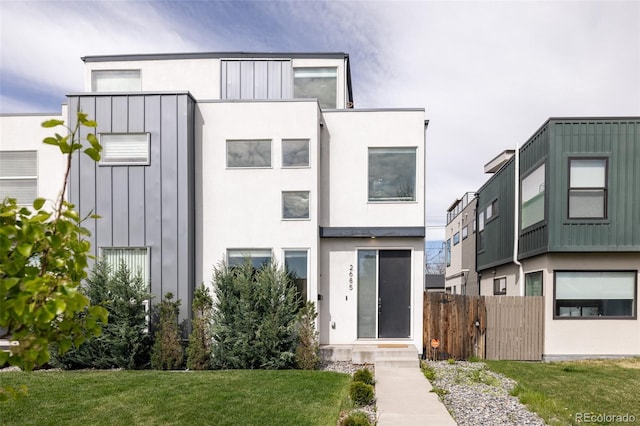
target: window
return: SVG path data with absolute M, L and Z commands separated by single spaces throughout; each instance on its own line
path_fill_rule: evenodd
M 493 216 L 493 204 L 489 204 L 486 208 L 486 221 L 489 221 Z
M 555 278 L 554 317 L 606 317 L 635 318 L 637 271 L 555 271 Z
M 476 231 L 476 222 L 475 218 L 472 222 L 472 232 L 475 233 Z
M 282 215 L 283 219 L 309 219 L 309 191 L 284 191 L 282 194 Z
M 523 229 L 544 220 L 545 214 L 545 165 L 542 164 L 522 180 L 521 187 L 521 228 Z
M 578 159 L 573 158 L 569 160 L 569 218 L 586 218 L 605 219 L 607 216 L 607 185 L 606 181 L 607 169 L 607 160 L 603 158 Z
M 138 276 L 142 279 L 144 283 L 149 284 L 149 263 L 148 248 L 142 247 L 131 248 L 130 246 L 126 248 L 102 248 L 102 256 L 104 260 L 110 267 L 112 272 L 117 271 L 123 262 L 127 267 L 132 275 L 133 276 Z
M 462 238 L 463 240 L 467 238 L 468 238 L 468 226 L 464 226 L 462 230 Z
M 0 202 L 8 197 L 15 198 L 18 205 L 23 205 L 31 204 L 37 197 L 37 151 L 0 151 Z
M 454 246 L 458 244 L 459 244 L 460 240 L 460 233 L 458 232 L 454 234 L 453 239 L 453 244 Z
M 302 302 L 307 301 L 308 287 L 308 263 L 307 259 L 308 257 L 307 250 L 284 250 L 284 259 L 285 266 L 288 272 L 292 277 L 297 289 Z
M 92 92 L 122 92 L 141 91 L 141 81 L 140 70 L 93 70 L 91 76 Z
M 525 276 L 525 296 L 543 296 L 543 274 L 541 270 L 536 272 L 526 273 Z
M 478 215 L 478 228 L 479 232 L 482 232 L 484 229 L 485 224 L 484 211 L 480 211 Z
M 336 108 L 337 92 L 337 68 L 333 67 L 316 68 L 294 68 L 294 98 L 312 98 L 317 99 L 321 108 L 326 109 L 332 109 Z
M 507 281 L 506 277 L 501 277 L 503 278 L 497 278 L 493 280 L 493 294 L 496 295 L 506 295 L 507 293 Z
M 368 153 L 368 183 L 369 187 L 368 192 L 368 197 L 369 201 L 415 201 L 416 163 L 416 148 L 369 148 Z
M 451 239 L 448 239 L 446 243 L 446 266 L 451 266 Z
M 271 140 L 227 140 L 227 167 L 232 168 L 267 168 L 271 167 Z
M 254 268 L 259 269 L 265 264 L 270 263 L 272 255 L 271 249 L 227 249 L 227 263 L 229 267 L 237 266 L 243 264 L 246 258 L 250 260 Z
M 309 167 L 309 139 L 286 139 L 282 141 L 282 167 Z
M 120 134 L 112 133 L 110 134 L 100 134 L 100 142 L 103 148 L 100 164 L 107 165 L 132 164 L 149 165 L 149 133 L 126 133 Z

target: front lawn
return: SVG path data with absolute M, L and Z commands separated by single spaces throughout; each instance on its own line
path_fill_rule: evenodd
M 535 363 L 512 361 L 485 361 L 490 369 L 513 379 L 519 384 L 513 392 L 520 400 L 544 419 L 547 424 L 554 425 L 581 424 L 620 424 L 629 420 L 614 417 L 627 415 L 635 417 L 635 422 L 640 422 L 640 358 L 619 360 L 599 360 L 545 363 Z M 613 416 L 606 419 L 605 415 Z
M 289 370 L 277 371 L 251 370 L 228 371 L 78 371 L 74 372 L 50 371 L 0 373 L 0 386 L 19 386 L 24 383 L 30 391 L 26 398 L 0 403 L 0 424 L 5 425 L 88 425 L 134 425 L 152 424 L 173 425 L 335 425 L 343 402 L 347 396 L 349 375 L 330 372 Z

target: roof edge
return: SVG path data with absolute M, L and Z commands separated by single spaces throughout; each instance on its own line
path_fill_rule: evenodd
M 186 53 L 160 53 L 138 54 L 93 55 L 81 57 L 81 60 L 86 63 L 91 62 L 139 61 L 156 60 L 187 59 L 201 59 L 216 58 L 220 59 L 227 58 L 233 59 L 238 58 L 261 58 L 304 59 L 348 59 L 349 55 L 344 52 L 319 52 L 315 53 L 309 52 L 188 52 Z

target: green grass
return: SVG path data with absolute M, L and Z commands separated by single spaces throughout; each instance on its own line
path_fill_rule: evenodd
M 19 386 L 24 383 L 29 389 L 28 397 L 0 403 L 0 425 L 133 425 L 158 424 L 167 425 L 335 425 L 347 394 L 350 376 L 343 374 L 329 372 L 288 370 L 282 371 L 241 370 L 237 371 L 172 372 L 150 371 L 108 371 L 0 373 L 0 386 Z
M 550 425 L 567 425 L 578 424 L 575 414 L 580 413 L 619 415 L 629 414 L 635 416 L 636 422 L 640 421 L 640 358 L 619 360 L 598 360 L 550 363 L 534 363 L 511 361 L 485 361 L 489 368 L 515 380 L 518 384 L 512 393 Z M 618 424 L 609 422 L 589 424 Z

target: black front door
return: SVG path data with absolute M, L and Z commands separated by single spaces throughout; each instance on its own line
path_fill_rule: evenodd
M 378 307 L 378 338 L 410 338 L 411 290 L 411 250 L 379 250 L 378 277 L 379 292 Z

